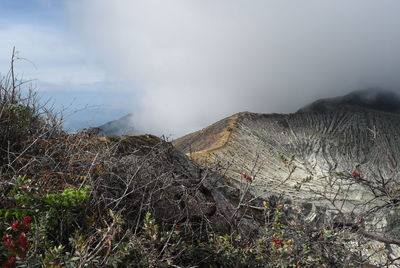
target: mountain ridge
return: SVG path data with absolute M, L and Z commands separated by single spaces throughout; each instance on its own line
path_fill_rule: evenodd
M 258 196 L 269 196 L 273 194 L 283 194 L 297 200 L 302 200 L 307 203 L 319 199 L 314 196 L 314 191 L 326 191 L 326 185 L 324 181 L 336 171 L 350 173 L 355 170 L 362 173 L 366 177 L 379 176 L 379 172 L 389 175 L 393 170 L 382 148 L 386 149 L 387 153 L 395 164 L 399 163 L 400 149 L 399 143 L 400 123 L 400 114 L 346 103 L 342 105 L 337 105 L 338 109 L 315 109 L 312 105 L 291 114 L 260 114 L 245 112 L 223 119 L 199 131 L 184 136 L 173 141 L 174 146 L 202 165 L 210 167 L 220 167 L 226 175 L 232 178 L 237 185 L 243 182 L 241 175 L 245 173 L 251 173 L 256 176 L 252 189 L 253 193 Z M 292 154 L 296 154 L 295 163 L 298 169 L 293 174 L 290 180 L 285 181 L 288 171 L 278 156 L 280 153 L 288 158 Z M 351 189 L 352 194 L 348 198 L 355 202 L 368 200 L 372 197 L 363 184 Z M 295 188 L 305 177 L 314 177 L 313 183 L 306 183 L 300 191 Z M 229 139 L 215 140 L 222 135 L 230 130 Z M 372 139 L 373 135 L 379 140 L 381 147 Z M 224 146 L 214 147 L 208 145 L 221 144 Z M 335 100 L 336 104 L 341 101 L 340 97 Z M 354 206 L 345 208 L 350 211 Z M 256 166 L 258 173 L 253 171 Z M 270 192 L 273 187 L 274 193 Z
M 116 135 L 133 135 L 141 133 L 132 126 L 132 122 L 133 114 L 128 114 L 116 120 L 109 121 L 102 125 L 96 128 L 100 129 L 99 135 L 101 136 Z
M 330 111 L 347 106 L 359 107 L 369 109 L 385 112 L 396 113 L 400 113 L 400 98 L 398 94 L 392 91 L 376 88 L 369 88 L 365 89 L 357 90 L 345 95 L 331 98 L 326 98 L 317 100 L 299 109 L 297 112 L 307 112 Z

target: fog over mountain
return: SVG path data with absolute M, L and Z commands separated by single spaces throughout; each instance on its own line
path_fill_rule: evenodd
M 316 101 L 298 110 L 298 112 L 307 112 L 311 111 L 318 112 L 333 112 L 342 108 L 345 106 L 354 106 L 359 107 L 386 112 L 396 113 L 400 113 L 400 99 L 399 95 L 394 92 L 378 88 L 370 88 L 352 92 L 346 95 L 332 98 L 316 100 Z
M 205 126 L 219 119 L 240 111 L 263 112 L 293 112 L 316 99 L 343 95 L 354 90 L 370 87 L 378 87 L 398 91 L 400 87 L 400 2 L 392 0 L 375 1 L 371 0 L 327 1 L 312 0 L 297 2 L 255 0 L 251 1 L 185 1 L 181 0 L 163 1 L 156 0 L 140 1 L 128 1 L 89 0 L 69 2 L 70 19 L 88 49 L 88 53 L 111 73 L 131 81 L 133 90 L 138 91 L 137 98 L 131 101 L 139 111 L 134 113 L 133 125 L 141 129 L 158 134 L 171 134 L 176 137 Z
M 98 127 L 99 128 L 101 129 L 99 135 L 103 136 L 114 135 L 132 135 L 142 133 L 142 132 L 136 129 L 132 126 L 132 114 L 128 114 L 116 120 L 110 121 Z

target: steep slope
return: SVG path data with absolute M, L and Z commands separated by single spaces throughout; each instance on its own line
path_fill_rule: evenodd
M 245 173 L 255 176 L 251 190 L 257 195 L 264 197 L 279 194 L 302 203 L 317 201 L 311 203 L 329 207 L 333 206 L 321 195 L 339 193 L 338 199 L 349 200 L 343 210 L 351 211 L 358 204 L 374 198 L 362 184 L 350 185 L 347 193 L 339 189 L 344 185 L 333 185 L 328 183 L 334 179 L 336 172 L 343 172 L 348 178 L 355 169 L 365 178 L 375 178 L 381 175 L 388 177 L 393 174 L 392 165 L 399 163 L 400 151 L 399 137 L 400 129 L 400 115 L 371 108 L 388 107 L 382 104 L 382 95 L 378 94 L 378 98 L 371 98 L 367 103 L 364 97 L 369 91 L 358 92 L 336 99 L 318 101 L 293 114 L 268 114 L 240 113 L 220 121 L 200 131 L 185 136 L 174 141 L 175 146 L 196 161 L 207 166 L 216 168 L 233 179 L 238 184 L 243 184 L 245 180 L 240 176 Z M 280 153 L 288 158 L 295 153 L 294 164 L 298 167 L 288 179 L 289 169 L 279 156 Z M 373 141 L 371 131 L 376 130 L 376 138 L 379 144 Z M 390 160 L 382 149 L 387 150 Z M 305 177 L 312 180 L 304 183 Z M 394 101 L 393 107 L 398 107 Z
M 174 141 L 173 145 L 200 164 L 207 166 L 230 178 L 233 185 L 239 189 L 248 189 L 253 195 L 266 200 L 280 200 L 287 205 L 287 212 L 311 222 L 328 222 L 334 226 L 336 221 L 364 223 L 364 216 L 367 222 L 366 229 L 370 232 L 386 238 L 378 240 L 368 235 L 375 241 L 361 250 L 367 255 L 376 253 L 379 248 L 387 248 L 390 252 L 381 259 L 373 257 L 375 264 L 382 265 L 381 261 L 400 256 L 400 247 L 386 245 L 387 237 L 400 239 L 400 212 L 398 208 L 399 188 L 398 164 L 400 160 L 400 130 L 399 99 L 395 94 L 373 90 L 357 91 L 342 97 L 317 101 L 292 114 L 259 114 L 244 112 L 224 119 L 202 130 L 185 136 Z

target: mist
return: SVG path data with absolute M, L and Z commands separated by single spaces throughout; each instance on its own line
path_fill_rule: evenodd
M 342 95 L 354 90 L 370 87 L 377 87 L 400 92 L 400 9 L 400 1 L 380 1 L 364 0 L 330 1 L 319 0 L 297 1 L 287 1 L 191 0 L 157 0 L 129 1 L 87 0 L 69 2 L 68 11 L 72 28 L 79 34 L 83 43 L 93 58 L 112 75 L 130 81 L 136 98 L 132 100 L 133 126 L 151 133 L 171 135 L 175 137 L 200 129 L 222 118 L 241 111 L 268 113 L 290 113 L 319 98 Z

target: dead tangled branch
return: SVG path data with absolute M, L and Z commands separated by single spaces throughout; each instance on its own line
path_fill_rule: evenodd
M 53 138 L 63 133 L 61 125 L 62 121 L 51 109 L 40 103 L 37 95 L 31 86 L 24 93 L 21 87 L 26 83 L 24 81 L 20 81 L 15 77 L 14 70 L 14 62 L 18 60 L 17 53 L 14 47 L 11 59 L 11 68 L 7 75 L 1 78 L 0 83 L 0 168 L 12 168 L 13 161 L 22 154 L 30 146 L 29 142 L 34 142 L 39 138 Z
M 21 263 L 50 267 L 57 262 L 74 267 L 96 266 L 101 267 L 124 265 L 139 267 L 220 267 L 263 267 L 267 266 L 316 267 L 358 266 L 367 263 L 376 252 L 367 256 L 348 246 L 350 242 L 361 244 L 369 239 L 391 244 L 399 244 L 398 239 L 381 236 L 371 232 L 360 219 L 352 217 L 343 210 L 349 199 L 339 199 L 339 192 L 346 197 L 351 194 L 350 187 L 354 184 L 361 184 L 374 191 L 374 198 L 363 204 L 365 209 L 378 198 L 391 197 L 387 203 L 364 211 L 364 217 L 368 217 L 378 210 L 388 209 L 396 205 L 399 191 L 391 189 L 393 183 L 382 175 L 372 181 L 360 177 L 326 176 L 326 190 L 315 194 L 328 201 L 337 212 L 336 217 L 327 217 L 326 210 L 322 210 L 311 220 L 303 216 L 303 210 L 297 211 L 292 202 L 281 195 L 272 195 L 267 199 L 251 194 L 252 183 L 259 178 L 258 156 L 248 174 L 244 173 L 240 186 L 236 187 L 225 175 L 227 167 L 215 166 L 220 175 L 192 162 L 169 143 L 152 135 L 98 137 L 96 132 L 68 134 L 62 130 L 60 118 L 38 102 L 35 93 L 29 88 L 27 94 L 22 91 L 23 82 L 16 80 L 14 72 L 14 62 L 18 57 L 14 49 L 11 60 L 11 70 L 0 82 L 0 209 L 0 214 L 5 223 L 0 222 L 0 232 L 7 232 L 0 247 L 0 263 L 6 261 L 7 254 L 15 254 Z M 30 221 L 32 215 L 34 224 L 31 234 L 32 249 L 28 251 L 28 243 L 12 241 L 13 232 L 24 235 L 29 232 L 29 223 L 20 224 L 21 219 Z M 296 169 L 294 155 L 288 158 L 281 156 L 289 174 L 274 190 L 290 180 Z M 350 213 L 356 214 L 358 207 L 354 206 Z M 21 246 L 25 251 L 13 250 Z M 47 239 L 45 243 L 38 243 L 42 239 Z M 395 260 L 387 260 L 388 265 Z M 18 221 L 11 224 L 10 219 Z

